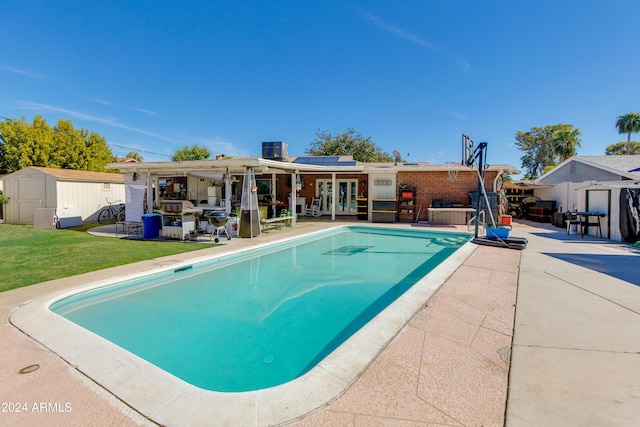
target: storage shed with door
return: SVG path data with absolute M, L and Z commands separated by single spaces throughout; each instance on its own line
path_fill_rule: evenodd
M 83 221 L 96 221 L 98 212 L 109 202 L 115 202 L 124 203 L 125 197 L 124 178 L 123 174 L 117 173 L 94 172 L 29 166 L 2 178 L 4 193 L 10 200 L 4 207 L 5 222 L 16 224 L 33 224 L 34 220 L 35 210 L 39 208 L 53 208 L 60 212 L 64 210 L 72 210 L 79 213 Z
M 534 190 L 534 194 L 542 200 L 555 200 L 559 212 L 578 211 L 599 213 L 605 216 L 599 217 L 600 227 L 589 227 L 586 233 L 595 236 L 599 236 L 601 232 L 604 238 L 619 241 L 625 240 L 628 226 L 621 219 L 621 215 L 628 216 L 621 207 L 621 197 L 626 197 L 629 192 L 637 194 L 640 181 L 640 155 L 610 155 L 606 156 L 575 156 L 566 160 L 539 178 L 536 182 L 545 186 Z

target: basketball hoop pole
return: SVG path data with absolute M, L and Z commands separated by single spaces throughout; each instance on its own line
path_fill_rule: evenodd
M 483 184 L 482 175 L 484 171 L 484 156 L 487 146 L 487 142 L 481 142 L 478 146 L 474 151 L 474 159 L 478 159 L 478 180 L 477 195 L 476 206 L 475 227 L 475 231 L 474 235 L 477 239 L 479 228 L 480 202 L 480 195 L 484 192 Z

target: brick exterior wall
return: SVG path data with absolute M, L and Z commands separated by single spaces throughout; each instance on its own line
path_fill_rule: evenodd
M 416 188 L 416 208 L 422 206 L 418 220 L 427 220 L 428 216 L 427 210 L 433 200 L 441 200 L 456 204 L 469 205 L 469 193 L 477 190 L 477 172 L 473 170 L 459 172 L 458 180 L 450 180 L 448 171 L 423 171 L 397 172 L 397 183 L 398 187 L 403 184 Z M 321 179 L 331 179 L 331 174 L 303 174 L 304 187 L 298 192 L 298 196 L 304 197 L 309 201 L 315 196 L 316 180 Z M 291 191 L 291 174 L 278 174 L 277 179 L 277 192 L 279 200 L 286 203 L 288 195 Z M 342 180 L 347 179 L 358 179 L 358 195 L 367 194 L 368 178 L 367 174 L 338 174 L 337 178 Z M 489 192 L 493 191 L 493 182 L 498 172 L 487 172 L 485 176 L 485 190 Z M 270 179 L 271 175 L 266 175 L 255 176 L 261 179 Z M 396 189 L 396 196 L 399 189 Z
M 397 182 L 398 186 L 404 184 L 409 187 L 416 187 L 416 207 L 422 206 L 418 220 L 427 220 L 428 216 L 427 210 L 433 200 L 441 200 L 450 202 L 456 204 L 469 205 L 469 193 L 477 190 L 477 172 L 474 170 L 460 171 L 457 181 L 449 179 L 449 175 L 447 171 L 430 171 L 398 172 L 397 177 Z M 497 172 L 487 172 L 485 175 L 485 191 L 489 192 L 493 191 L 493 182 L 497 175 Z

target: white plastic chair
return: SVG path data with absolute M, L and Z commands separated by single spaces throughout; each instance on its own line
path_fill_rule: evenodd
M 321 199 L 319 198 L 313 198 L 311 204 L 306 207 L 305 214 L 306 216 L 310 216 L 319 217 L 320 215 L 320 207 Z

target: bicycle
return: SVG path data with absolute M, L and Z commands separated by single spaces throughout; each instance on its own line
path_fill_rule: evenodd
M 125 221 L 125 206 L 119 203 L 121 201 L 110 202 L 106 198 L 108 205 L 101 210 L 98 215 L 98 221 L 101 225 L 113 220 L 120 221 Z M 117 207 L 113 206 L 117 204 Z

